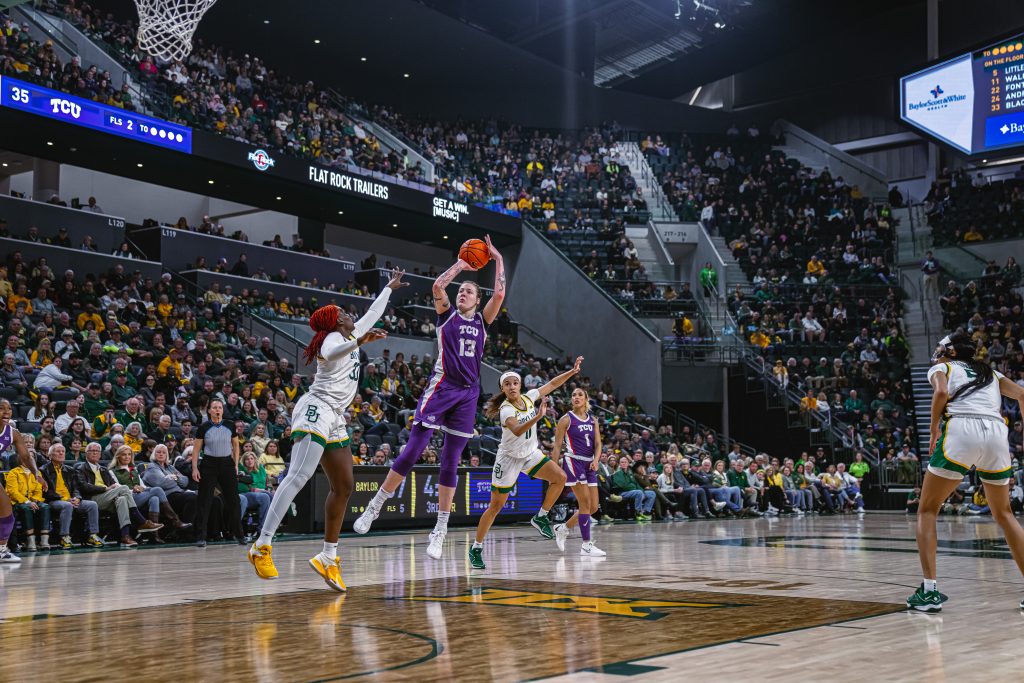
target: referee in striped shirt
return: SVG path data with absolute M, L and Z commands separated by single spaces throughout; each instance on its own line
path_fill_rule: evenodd
M 192 450 L 192 478 L 199 483 L 196 523 L 198 547 L 206 547 L 207 523 L 215 487 L 219 488 L 224 504 L 224 515 L 238 544 L 245 544 L 241 526 L 237 474 L 240 451 L 239 440 L 233 429 L 223 422 L 223 401 L 214 398 L 208 405 L 208 419 L 198 429 Z

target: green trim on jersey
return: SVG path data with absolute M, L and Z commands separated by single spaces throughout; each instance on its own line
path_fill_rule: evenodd
M 515 487 L 515 485 L 508 487 L 501 487 L 491 484 L 491 491 L 496 491 L 500 493 L 510 493 Z
M 338 440 L 328 441 L 325 448 L 344 448 L 348 446 L 352 440 L 347 435 L 344 439 Z
M 944 445 L 947 434 L 949 424 L 949 420 L 945 420 L 942 425 L 942 431 L 940 436 L 936 443 L 935 448 L 928 464 L 932 467 L 966 475 L 970 468 L 952 460 L 945 454 Z
M 530 469 L 527 473 L 532 479 L 536 474 L 545 464 L 552 461 L 545 455 L 534 467 Z
M 306 436 L 308 436 L 314 441 L 318 443 L 326 449 L 328 445 L 326 438 L 314 432 L 309 432 L 301 430 L 292 431 L 291 439 L 292 437 L 293 442 L 300 440 Z
M 990 481 L 1002 481 L 1011 478 L 1013 475 L 1012 467 L 998 472 L 994 472 L 982 470 L 976 468 L 979 478 Z

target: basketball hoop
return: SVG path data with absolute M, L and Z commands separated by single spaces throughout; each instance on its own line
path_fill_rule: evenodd
M 182 60 L 189 55 L 192 49 L 192 37 L 203 15 L 215 4 L 216 0 L 135 0 L 139 16 L 138 43 L 139 48 L 158 59 L 169 62 Z

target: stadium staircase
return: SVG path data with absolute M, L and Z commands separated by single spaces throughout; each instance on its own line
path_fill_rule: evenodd
M 733 420 L 734 438 L 756 442 L 762 447 L 778 453 L 797 455 L 803 450 L 813 451 L 822 446 L 834 461 L 852 459 L 853 451 L 842 444 L 842 423 L 828 421 L 816 412 L 804 414 L 800 410 L 800 393 L 792 387 L 784 389 L 772 380 L 761 360 L 754 353 L 747 353 L 741 362 L 730 371 L 730 412 L 742 418 Z
M 642 189 L 648 205 L 648 209 L 653 220 L 658 221 L 678 222 L 679 220 L 675 210 L 664 194 L 657 177 L 636 142 L 619 142 L 627 163 L 638 186 Z
M 819 171 L 827 167 L 833 177 L 842 177 L 848 185 L 857 185 L 865 196 L 876 202 L 885 202 L 888 194 L 888 183 L 884 174 L 847 153 L 796 125 L 781 119 L 775 122 L 774 128 L 784 135 L 786 143 L 773 147 L 778 151 L 808 167 Z
M 915 417 L 915 426 L 918 436 L 918 441 L 916 450 L 921 458 L 928 453 L 930 418 L 932 390 L 927 380 L 927 373 L 931 363 L 913 363 L 911 367 L 911 372 Z

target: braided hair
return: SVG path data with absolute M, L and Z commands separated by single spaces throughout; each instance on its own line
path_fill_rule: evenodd
M 948 398 L 948 402 L 967 396 L 987 386 L 994 378 L 992 367 L 987 363 L 975 359 L 975 346 L 970 335 L 961 328 L 948 337 L 949 341 L 945 346 L 952 349 L 955 353 L 953 358 L 967 366 L 974 373 L 974 378 L 969 382 L 961 386 Z
M 339 323 L 339 308 L 334 305 L 327 305 L 316 310 L 309 318 L 309 324 L 315 335 L 305 350 L 304 357 L 307 365 L 311 364 L 317 357 L 328 334 L 336 330 Z

